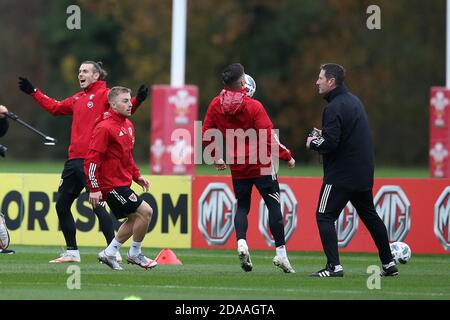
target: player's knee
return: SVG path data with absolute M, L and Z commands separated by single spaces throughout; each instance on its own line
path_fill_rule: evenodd
M 317 212 L 316 214 L 316 218 L 317 224 L 327 224 L 331 222 L 334 222 L 332 218 L 329 216 L 325 214 Z
M 70 208 L 72 204 L 73 200 L 71 200 L 71 198 L 64 194 L 61 194 L 58 198 L 58 199 L 56 203 L 56 209 L 58 216 L 60 216 L 65 214 L 68 212 L 70 212 Z
M 147 210 L 148 219 L 151 220 L 153 215 L 153 210 L 149 204 L 148 206 L 148 212 Z
M 284 225 L 283 222 L 283 217 L 280 212 L 280 214 L 279 215 L 275 215 L 269 216 L 269 225 L 277 226 L 278 225 Z
M 137 217 L 137 214 L 135 213 L 131 214 L 129 214 L 126 219 L 125 222 L 134 223 Z
M 250 211 L 244 208 L 239 208 L 236 210 L 235 217 L 238 216 L 247 216 L 249 212 Z
M 96 215 L 100 215 L 107 214 L 106 210 L 104 206 L 104 205 L 101 204 L 103 203 L 99 203 L 95 208 L 93 206 L 92 209 L 93 211 Z
M 249 212 L 250 208 L 250 203 L 251 202 L 247 201 L 238 200 L 237 207 L 240 211 L 245 213 L 246 215 Z
M 151 220 L 153 214 L 153 210 L 149 204 L 144 201 L 143 201 L 138 209 L 138 213 L 139 213 L 141 217 L 149 221 Z
M 248 215 L 248 214 L 250 210 L 250 203 L 246 201 L 238 201 L 237 205 L 236 216 L 237 214 L 242 215 Z
M 65 207 L 61 201 L 59 199 L 56 203 L 56 211 L 58 215 L 58 216 L 63 212 Z

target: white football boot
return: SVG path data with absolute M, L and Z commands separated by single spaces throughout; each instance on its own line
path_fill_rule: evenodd
M 151 269 L 157 266 L 157 262 L 154 260 L 148 258 L 141 253 L 140 253 L 136 256 L 129 256 L 128 253 L 126 259 L 128 264 L 134 264 L 145 269 Z
M 123 269 L 119 264 L 116 259 L 116 256 L 107 256 L 104 250 L 98 254 L 98 261 L 103 264 L 105 264 L 111 268 L 111 269 L 119 271 L 123 270 Z
M 245 272 L 249 272 L 252 271 L 253 266 L 251 261 L 249 251 L 247 247 L 243 246 L 238 246 L 238 255 L 240 260 L 241 266 L 241 267 Z
M 277 255 L 273 258 L 273 264 L 281 269 L 286 273 L 296 273 L 292 266 L 291 266 L 289 261 L 287 258 L 283 258 Z
M 64 252 L 60 254 L 60 257 L 53 260 L 50 260 L 49 263 L 78 263 L 81 261 L 80 257 L 67 252 Z

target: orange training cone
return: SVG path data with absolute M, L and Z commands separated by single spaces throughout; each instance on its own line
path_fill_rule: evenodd
M 166 249 L 161 250 L 155 260 L 159 264 L 170 264 L 181 265 L 182 263 L 177 257 L 174 252 L 170 249 L 166 248 Z

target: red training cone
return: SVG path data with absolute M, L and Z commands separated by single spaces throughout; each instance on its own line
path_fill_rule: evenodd
M 161 250 L 155 260 L 158 264 L 169 264 L 182 265 L 182 263 L 177 257 L 174 252 L 170 249 L 166 248 L 166 249 Z

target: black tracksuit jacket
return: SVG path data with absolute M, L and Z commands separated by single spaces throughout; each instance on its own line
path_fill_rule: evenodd
M 4 133 L 5 135 L 8 129 L 8 122 L 6 117 L 5 117 L 1 119 L 0 120 L 0 137 L 4 135 Z
M 322 117 L 322 137 L 312 141 L 310 145 L 310 149 L 317 151 L 323 156 L 324 184 L 330 184 L 346 191 L 364 191 L 371 190 L 373 186 L 374 164 L 372 141 L 368 123 L 368 118 L 363 105 L 359 98 L 349 92 L 345 85 L 341 85 L 329 92 L 324 96 L 328 103 L 324 109 Z

